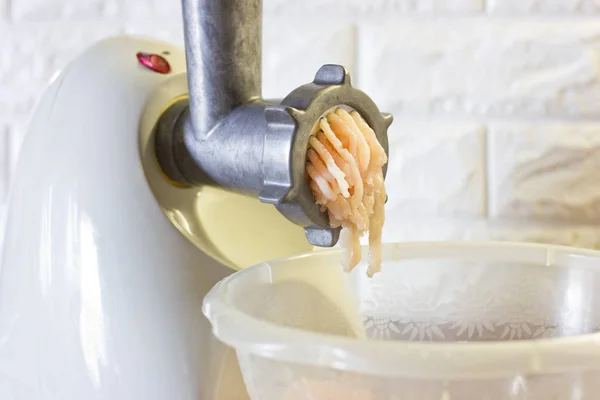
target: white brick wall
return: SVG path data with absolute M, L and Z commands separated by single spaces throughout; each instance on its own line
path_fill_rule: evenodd
M 328 62 L 343 63 L 352 71 L 354 83 L 375 98 L 384 109 L 397 116 L 390 133 L 391 157 L 388 182 L 389 197 L 386 240 L 471 239 L 512 239 L 600 247 L 600 0 L 265 0 L 264 81 L 266 97 L 280 96 L 311 78 L 319 65 Z M 105 36 L 121 33 L 142 33 L 181 43 L 180 0 L 0 0 L 0 224 L 19 145 L 28 117 L 45 81 L 83 48 Z

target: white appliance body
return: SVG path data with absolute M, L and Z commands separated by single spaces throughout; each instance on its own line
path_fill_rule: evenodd
M 203 296 L 219 280 L 233 271 L 230 267 L 307 250 L 302 229 L 287 225 L 271 206 L 265 208 L 255 200 L 235 198 L 217 191 L 179 188 L 168 182 L 158 169 L 152 149 L 152 131 L 161 113 L 175 97 L 187 94 L 184 51 L 166 43 L 121 36 L 101 42 L 84 53 L 56 77 L 38 105 L 21 152 L 10 201 L 0 279 L 0 400 L 167 400 L 191 400 L 219 398 L 243 399 L 243 391 L 235 375 L 226 385 L 229 394 L 215 395 L 224 348 L 216 342 L 200 309 Z M 172 67 L 170 74 L 157 73 L 141 65 L 135 56 L 138 51 L 162 54 Z M 272 226 L 276 225 L 283 242 L 270 244 Z M 268 217 L 274 219 L 258 227 L 252 225 Z M 204 221 L 213 223 L 214 239 L 208 240 L 211 229 Z

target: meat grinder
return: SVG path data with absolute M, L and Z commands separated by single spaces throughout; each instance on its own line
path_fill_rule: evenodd
M 215 375 L 224 353 L 201 312 L 202 298 L 215 283 L 236 270 L 261 261 L 335 245 L 340 232 L 328 228 L 328 218 L 314 202 L 304 174 L 308 138 L 320 116 L 335 106 L 344 105 L 360 112 L 387 151 L 387 129 L 393 118 L 381 112 L 368 96 L 351 85 L 349 74 L 343 66 L 325 65 L 317 71 L 313 82 L 303 85 L 276 102 L 261 99 L 261 35 L 262 5 L 260 0 L 183 0 L 185 52 L 172 44 L 135 37 L 114 37 L 90 47 L 55 76 L 39 102 L 21 150 L 10 201 L 0 277 L 0 397 L 4 400 L 123 400 L 214 399 Z

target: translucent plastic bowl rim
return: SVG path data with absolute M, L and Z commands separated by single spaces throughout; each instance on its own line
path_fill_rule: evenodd
M 319 251 L 263 263 L 237 272 L 218 283 L 204 299 L 203 311 L 211 323 L 215 336 L 224 343 L 245 354 L 252 354 L 269 359 L 318 367 L 330 368 L 380 376 L 425 379 L 481 379 L 538 374 L 559 374 L 581 372 L 589 370 L 600 370 L 600 333 L 547 339 L 493 342 L 426 342 L 361 340 L 311 332 L 281 326 L 255 318 L 241 311 L 232 304 L 228 291 L 229 283 L 244 274 L 254 274 L 256 269 L 283 264 L 287 260 L 316 257 L 324 252 Z M 600 268 L 600 251 L 552 245 L 500 242 L 430 242 L 422 243 L 384 244 L 384 253 L 392 248 L 399 250 L 397 260 L 420 259 L 447 257 L 458 260 L 468 260 L 468 254 L 485 252 L 490 261 L 507 262 L 530 262 L 540 263 L 540 255 L 545 255 L 545 265 L 551 266 L 567 259 L 584 267 Z M 338 252 L 342 250 L 334 249 L 325 252 Z

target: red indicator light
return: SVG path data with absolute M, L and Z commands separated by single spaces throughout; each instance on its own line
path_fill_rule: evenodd
M 170 65 L 166 59 L 159 55 L 150 53 L 138 52 L 137 55 L 138 61 L 144 66 L 153 71 L 163 74 L 168 74 L 171 70 Z

